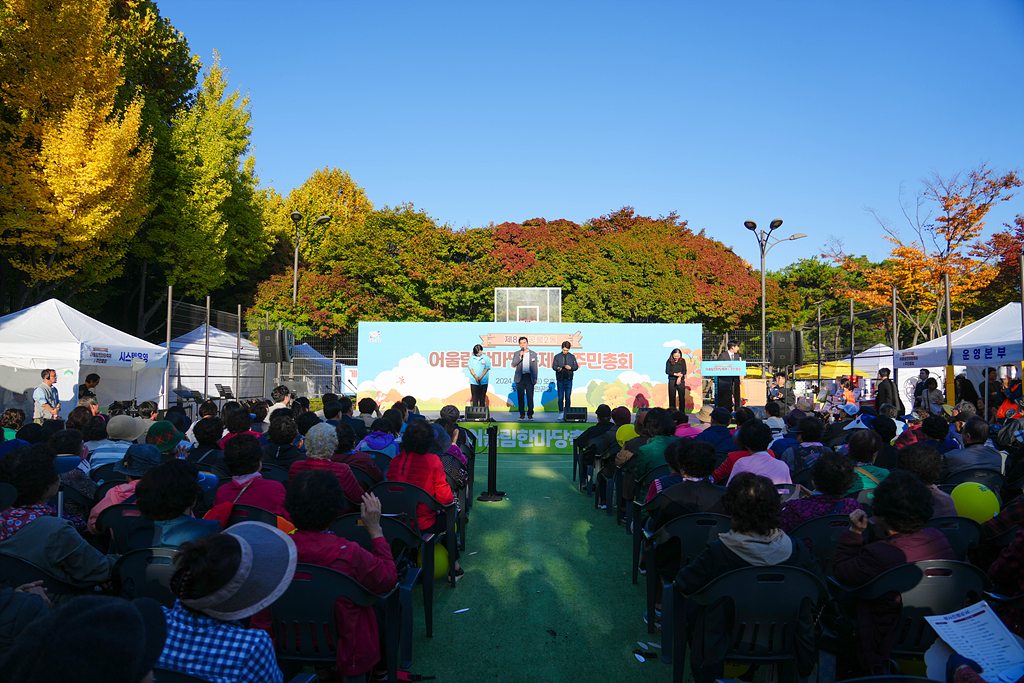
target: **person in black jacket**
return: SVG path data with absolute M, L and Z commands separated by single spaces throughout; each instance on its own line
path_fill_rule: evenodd
M 678 408 L 685 411 L 685 380 L 687 372 L 687 365 L 680 348 L 676 348 L 671 351 L 670 356 L 666 362 L 666 373 L 668 377 L 668 405 L 670 410 L 677 408 L 676 397 L 678 396 L 679 401 Z
M 741 378 L 729 376 L 717 376 L 716 405 L 724 408 L 731 412 L 736 408 L 743 407 L 740 395 Z M 721 353 L 717 360 L 722 361 L 735 361 L 742 360 L 739 354 L 739 344 L 735 341 L 728 341 L 727 350 Z
M 552 363 L 552 368 L 556 375 L 558 412 L 562 416 L 565 410 L 571 407 L 571 397 L 574 372 L 579 370 L 576 358 L 570 351 L 572 344 L 568 341 L 564 341 L 561 345 L 562 351 L 554 356 Z
M 790 537 L 780 529 L 782 506 L 776 486 L 767 478 L 747 471 L 734 476 L 721 500 L 725 512 L 732 517 L 732 529 L 711 542 L 697 558 L 678 573 L 674 584 L 685 596 L 696 593 L 713 580 L 729 571 L 754 566 L 793 566 L 812 572 L 824 585 L 825 579 L 819 564 L 803 544 Z M 730 633 L 728 610 L 725 604 L 717 603 L 704 607 L 694 607 L 695 617 L 689 620 L 692 635 L 690 662 L 695 681 L 700 683 L 710 682 L 723 677 L 725 655 L 728 649 Z M 797 667 L 801 675 L 808 675 L 818 661 L 813 629 L 796 633 L 798 658 Z M 812 622 L 813 616 L 808 612 L 807 623 Z
M 875 404 L 876 410 L 884 404 L 896 406 L 899 410 L 900 415 L 905 414 L 905 408 L 895 384 L 890 378 L 890 370 L 887 368 L 880 368 L 878 372 L 879 383 L 877 389 L 875 400 Z
M 778 372 L 773 376 L 774 384 L 768 388 L 768 400 L 785 404 L 787 412 L 795 407 L 796 401 L 796 397 L 793 388 L 787 386 L 786 374 L 782 372 Z

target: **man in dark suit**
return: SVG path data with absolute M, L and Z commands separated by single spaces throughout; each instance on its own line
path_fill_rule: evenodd
M 517 401 L 520 413 L 520 419 L 533 420 L 534 410 L 534 387 L 537 381 L 539 371 L 537 353 L 528 349 L 528 338 L 522 335 L 519 339 L 520 351 L 515 353 L 512 360 L 512 364 L 515 369 L 514 380 L 517 392 Z
M 878 375 L 879 383 L 877 389 L 875 404 L 876 411 L 882 404 L 887 404 L 892 405 L 899 410 L 899 415 L 905 415 L 905 409 L 899 396 L 897 388 L 895 384 L 890 378 L 890 370 L 887 368 L 879 368 Z
M 716 406 L 725 408 L 731 412 L 737 407 L 741 407 L 740 390 L 741 377 L 717 376 Z M 742 360 L 738 352 L 739 344 L 735 341 L 728 341 L 727 350 L 721 353 L 717 360 L 722 361 L 735 361 Z
M 361 419 L 353 417 L 353 405 L 350 397 L 346 396 L 341 396 L 338 400 L 341 406 L 341 411 L 336 419 L 341 423 L 350 425 L 356 434 L 356 444 L 368 435 L 368 431 L 366 428 L 365 422 Z

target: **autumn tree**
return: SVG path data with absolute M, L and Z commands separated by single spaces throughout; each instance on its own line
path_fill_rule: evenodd
M 1021 298 L 1021 283 L 1020 260 L 1024 247 L 1024 216 L 1016 215 L 1013 224 L 1004 224 L 1005 230 L 996 233 L 983 243 L 975 245 L 973 252 L 978 256 L 986 259 L 996 268 L 996 275 L 986 287 L 978 294 L 975 305 L 967 307 L 970 315 L 976 319 L 1011 302 L 1019 302 Z
M 942 276 L 949 275 L 951 304 L 959 310 L 972 302 L 975 295 L 995 277 L 997 271 L 970 248 L 984 229 L 986 215 L 997 202 L 1009 200 L 1021 183 L 1014 171 L 1000 176 L 984 165 L 976 169 L 946 177 L 936 174 L 924 181 L 922 190 L 913 203 L 904 200 L 901 192 L 900 203 L 911 234 L 910 239 L 904 239 L 899 229 L 872 210 L 892 246 L 889 259 L 882 265 L 863 270 L 865 286 L 841 290 L 840 295 L 874 306 L 890 306 L 892 287 L 896 288 L 898 309 L 902 319 L 913 327 L 912 345 L 941 333 L 945 302 Z M 843 268 L 852 272 L 860 269 L 855 260 L 845 253 L 841 243 L 835 243 L 827 255 Z
M 41 299 L 66 283 L 71 293 L 87 285 L 105 282 L 117 275 L 130 243 L 146 213 L 151 145 L 139 137 L 144 99 L 137 91 L 125 96 L 126 104 L 119 110 L 116 105 L 123 82 L 123 59 L 110 44 L 109 3 L 100 1 L 11 0 L 0 6 L 0 203 L 0 290 L 0 300 L 16 309 Z

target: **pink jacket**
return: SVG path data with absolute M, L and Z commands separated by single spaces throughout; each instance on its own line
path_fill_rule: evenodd
M 100 513 L 108 507 L 123 503 L 128 499 L 135 495 L 135 490 L 140 480 L 137 479 L 114 487 L 107 492 L 103 499 L 94 506 L 89 516 L 87 528 L 93 534 L 97 534 L 96 521 Z

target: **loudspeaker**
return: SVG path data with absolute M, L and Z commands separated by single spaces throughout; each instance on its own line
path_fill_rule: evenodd
M 581 422 L 583 423 L 587 422 L 587 409 L 580 407 L 569 407 L 564 412 L 564 422 Z
M 780 331 L 771 333 L 770 346 L 771 365 L 777 367 L 799 365 L 803 363 L 802 333 L 798 331 Z
M 490 417 L 489 408 L 486 406 L 467 406 L 465 409 L 465 416 L 464 421 L 475 422 L 485 422 L 490 421 Z
M 258 333 L 260 362 L 265 363 L 278 363 L 291 361 L 294 355 L 294 333 L 290 330 L 276 330 L 259 330 Z

